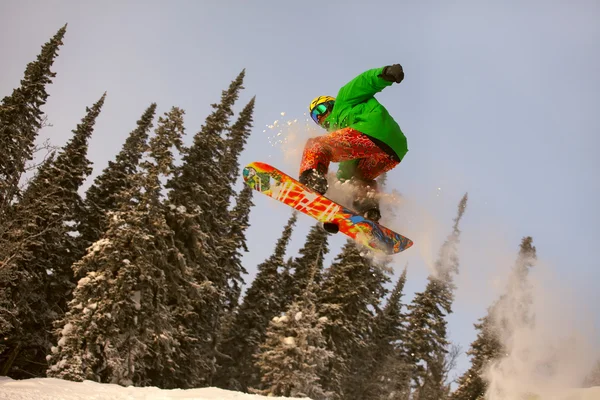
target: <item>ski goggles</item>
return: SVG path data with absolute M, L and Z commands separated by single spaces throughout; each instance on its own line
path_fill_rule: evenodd
M 329 101 L 316 105 L 311 112 L 311 117 L 315 123 L 320 124 L 320 122 L 327 113 L 333 108 L 333 101 Z

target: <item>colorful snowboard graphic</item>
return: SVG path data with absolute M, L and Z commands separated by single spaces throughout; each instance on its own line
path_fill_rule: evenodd
M 339 231 L 350 237 L 359 243 L 369 247 L 374 250 L 388 254 L 395 254 L 403 251 L 414 245 L 411 240 L 377 223 L 367 219 L 313 191 L 279 170 L 265 163 L 259 162 L 254 162 L 247 165 L 243 171 L 243 177 L 246 183 L 252 188 L 322 222 L 333 222 L 339 226 Z

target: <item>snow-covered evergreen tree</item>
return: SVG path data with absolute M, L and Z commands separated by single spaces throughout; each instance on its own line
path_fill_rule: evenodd
M 291 298 L 288 294 L 293 292 L 295 284 L 294 282 L 292 266 L 293 261 L 293 257 L 289 257 L 283 266 L 279 274 L 280 278 L 281 295 L 280 298 L 281 302 L 280 305 L 280 309 L 282 313 L 287 309 L 292 302 Z
M 193 302 L 193 314 L 198 318 L 185 318 L 179 322 L 188 329 L 191 335 L 195 335 L 194 347 L 189 349 L 195 365 L 203 366 L 204 372 L 195 377 L 209 383 L 215 371 L 215 358 L 219 341 L 220 325 L 228 302 L 229 280 L 237 276 L 222 267 L 224 258 L 235 246 L 228 243 L 236 239 L 229 236 L 230 216 L 224 211 L 228 209 L 229 199 L 223 187 L 230 182 L 224 170 L 220 167 L 226 147 L 223 136 L 229 128 L 230 117 L 234 114 L 232 109 L 241 89 L 245 72 L 243 70 L 222 94 L 221 103 L 212 105 L 214 110 L 207 118 L 201 129 L 194 137 L 192 145 L 183 152 L 183 164 L 177 168 L 173 177 L 166 185 L 170 188 L 168 204 L 171 210 L 167 216 L 168 223 L 175 233 L 175 240 L 196 280 L 201 286 L 202 299 Z
M 152 103 L 137 122 L 137 127 L 130 133 L 121 150 L 117 155 L 114 161 L 109 161 L 108 166 L 95 178 L 94 182 L 86 192 L 85 205 L 85 216 L 80 238 L 82 247 L 86 248 L 101 237 L 105 230 L 108 223 L 107 213 L 115 211 L 120 203 L 118 196 L 124 193 L 129 193 L 132 188 L 128 186 L 133 183 L 132 175 L 136 173 L 143 154 L 147 148 L 147 141 L 151 128 L 156 109 L 156 103 Z
M 229 128 L 224 142 L 225 150 L 221 161 L 220 166 L 227 178 L 227 184 L 222 185 L 228 195 L 233 195 L 233 186 L 240 176 L 240 170 L 239 157 L 243 150 L 251 133 L 255 103 L 255 98 L 254 96 L 241 111 L 235 123 Z
M 535 320 L 532 307 L 533 299 L 532 287 L 528 277 L 530 269 L 535 265 L 537 256 L 532 237 L 524 237 L 521 242 L 516 262 L 509 276 L 506 291 L 489 310 L 489 320 L 491 328 L 502 347 L 497 358 L 489 360 L 482 371 L 486 388 L 486 396 L 493 392 L 497 396 L 506 391 L 504 379 L 496 380 L 492 378 L 498 375 L 493 371 L 498 368 L 502 369 L 505 357 L 510 353 L 512 359 L 521 359 L 528 356 L 528 349 L 521 347 L 520 335 L 526 330 L 533 329 Z
M 243 253 L 248 251 L 246 240 L 245 232 L 249 225 L 249 215 L 252 205 L 253 189 L 244 184 L 242 189 L 238 195 L 235 208 L 231 212 L 231 223 L 230 234 L 232 239 L 232 243 L 236 243 L 236 247 L 231 247 L 225 257 L 226 263 L 230 265 L 230 270 L 237 270 L 244 274 L 247 273 L 242 264 Z M 225 312 L 222 316 L 221 322 L 219 327 L 220 331 L 217 337 L 217 348 L 221 347 L 220 343 L 227 332 L 231 331 L 235 316 L 234 312 L 239 305 L 239 300 L 242 288 L 243 280 L 240 275 L 239 279 L 232 279 L 229 284 L 228 293 L 228 299 L 225 305 Z M 224 356 L 218 350 L 217 354 L 222 357 Z
M 27 161 L 32 159 L 36 139 L 43 122 L 43 113 L 40 108 L 46 103 L 48 96 L 46 88 L 52 81 L 56 74 L 51 69 L 66 32 L 66 24 L 46 43 L 42 47 L 41 51 L 36 60 L 27 65 L 20 87 L 14 89 L 12 94 L 3 98 L 0 104 L 0 147 L 2 154 L 0 158 L 0 234 L 2 234 L 2 225 L 8 217 L 7 213 L 11 204 L 19 193 L 19 182 L 25 171 Z
M 474 326 L 477 331 L 477 337 L 471 344 L 470 349 L 466 352 L 471 358 L 471 366 L 457 381 L 458 387 L 451 395 L 451 400 L 472 400 L 483 399 L 487 388 L 485 381 L 482 375 L 484 370 L 489 362 L 501 356 L 502 351 L 502 347 L 493 326 L 490 322 L 490 316 L 488 315 L 479 320 Z
M 222 161 L 226 143 L 222 137 L 228 128 L 233 106 L 243 86 L 244 70 L 239 75 L 222 94 L 221 103 L 211 105 L 215 109 L 207 118 L 201 129 L 194 137 L 192 146 L 184 151 L 183 164 L 177 168 L 175 175 L 167 184 L 169 189 L 169 203 L 178 211 L 169 217 L 171 226 L 175 229 L 178 244 L 192 268 L 196 270 L 199 276 L 211 282 L 217 290 L 222 289 L 226 280 L 219 267 L 221 252 L 219 246 L 230 222 L 221 220 L 223 210 L 229 205 L 222 195 L 222 187 L 230 181 L 223 169 L 218 167 Z
M 532 319 L 529 309 L 531 302 L 528 279 L 529 270 L 534 264 L 536 253 L 532 237 L 528 236 L 522 239 L 516 263 L 511 272 L 506 293 L 501 296 L 488 310 L 488 314 L 482 318 L 475 324 L 475 328 L 478 332 L 476 337 L 467 353 L 471 358 L 471 366 L 458 380 L 458 386 L 451 396 L 452 400 L 470 400 L 483 399 L 487 390 L 488 386 L 484 376 L 486 369 L 496 360 L 500 359 L 506 352 L 503 341 L 510 337 L 515 328 L 515 321 L 518 321 L 518 325 L 531 323 Z
M 132 174 L 120 197 L 119 211 L 111 212 L 106 232 L 73 267 L 80 279 L 68 312 L 62 320 L 57 323 L 59 340 L 49 359 L 51 366 L 48 371 L 49 376 L 79 381 L 86 379 L 97 381 L 139 386 L 150 385 L 165 387 L 181 387 L 194 380 L 194 375 L 185 375 L 188 359 L 181 349 L 181 342 L 187 339 L 178 324 L 176 314 L 184 307 L 192 307 L 187 300 L 189 293 L 194 291 L 194 283 L 182 257 L 174 245 L 173 234 L 166 222 L 160 199 L 161 184 L 159 178 L 169 174 L 173 168 L 173 147 L 180 148 L 183 131 L 183 110 L 174 107 L 170 112 L 159 118 L 156 134 L 150 141 L 150 160 L 143 163 L 144 173 Z
M 315 400 L 328 399 L 333 395 L 324 391 L 319 382 L 319 374 L 325 371 L 326 366 L 333 353 L 326 349 L 326 342 L 322 333 L 326 318 L 317 316 L 315 303 L 317 299 L 315 291 L 318 287 L 315 278 L 320 269 L 319 263 L 320 259 L 315 259 L 311 265 L 307 266 L 306 286 L 301 295 L 300 299 L 290 304 L 284 315 L 275 317 L 271 320 L 266 335 L 266 341 L 260 347 L 260 351 L 256 356 L 256 365 L 260 370 L 262 376 L 259 390 L 250 390 L 268 396 L 309 397 Z
M 493 311 L 493 323 L 503 341 L 508 341 L 515 331 L 518 328 L 533 324 L 534 320 L 532 313 L 531 306 L 533 302 L 533 295 L 530 281 L 528 277 L 530 269 L 535 265 L 537 257 L 536 249 L 533 245 L 533 241 L 532 237 L 528 236 L 522 239 L 515 264 L 511 272 L 507 286 L 506 293 L 502 295 L 494 306 Z
M 314 303 L 306 298 L 301 301 L 292 303 L 286 313 L 282 316 L 277 316 L 272 319 L 266 333 L 266 341 L 261 347 L 261 351 L 258 355 L 257 364 L 261 372 L 261 390 L 251 390 L 257 393 L 268 396 L 301 397 L 308 397 L 315 400 L 327 399 L 331 395 L 324 391 L 319 382 L 319 373 L 323 372 L 332 354 L 327 348 L 322 332 L 326 317 L 319 318 Z
M 88 142 L 105 99 L 104 94 L 91 108 L 87 108 L 87 114 L 73 132 L 73 136 L 62 149 L 53 161 L 44 163 L 34 179 L 23 193 L 21 201 L 15 206 L 10 226 L 0 239 L 0 262 L 2 269 L 0 280 L 0 324 L 5 330 L 0 335 L 3 339 L 0 359 L 3 365 L 3 373 L 18 377 L 42 376 L 45 370 L 44 359 L 50 348 L 51 336 L 48 329 L 56 319 L 62 316 L 74 285 L 71 265 L 79 257 L 76 244 L 77 217 L 81 215 L 82 203 L 78 190 L 91 171 L 90 162 L 87 158 Z
M 227 292 L 226 294 L 227 300 L 224 308 L 230 313 L 238 304 L 243 282 L 242 274 L 248 273 L 242 265 L 243 252 L 248 252 L 246 241 L 245 231 L 249 226 L 249 214 L 253 205 L 252 201 L 253 189 L 245 185 L 237 196 L 236 206 L 231 212 L 231 223 L 229 231 L 230 244 L 232 244 L 225 253 L 223 260 L 223 266 L 229 273 Z
M 404 344 L 407 334 L 405 316 L 403 309 L 402 297 L 406 279 L 406 267 L 397 282 L 384 308 L 375 318 L 372 339 L 369 345 L 369 360 L 364 360 L 370 363 L 365 386 L 361 398 L 372 400 L 395 399 L 407 399 L 410 392 L 410 367 Z
M 418 400 L 432 400 L 442 398 L 448 392 L 448 384 L 444 382 L 445 376 L 446 355 L 450 344 L 447 338 L 447 325 L 446 316 L 452 312 L 453 290 L 454 290 L 453 275 L 458 273 L 459 268 L 458 247 L 460 235 L 459 224 L 465 212 L 468 198 L 466 193 L 459 203 L 457 216 L 454 220 L 452 231 L 442 246 L 432 274 L 428 278 L 428 284 L 423 292 L 416 293 L 412 302 L 408 307 L 408 321 L 407 351 L 414 369 L 412 377 L 415 385 Z
M 293 212 L 285 227 L 272 255 L 257 267 L 258 273 L 247 292 L 233 319 L 230 330 L 226 332 L 222 341 L 221 350 L 227 357 L 223 358 L 217 380 L 219 386 L 230 389 L 247 391 L 249 387 L 256 387 L 260 381 L 260 373 L 254 362 L 254 356 L 258 353 L 260 345 L 264 342 L 267 328 L 270 320 L 280 312 L 281 299 L 277 289 L 280 284 L 279 268 L 283 267 L 285 253 L 291 237 L 293 228 L 297 220 L 297 213 Z
M 230 221 L 228 230 L 221 244 L 223 248 L 221 259 L 219 260 L 220 270 L 227 282 L 224 288 L 225 304 L 224 309 L 229 311 L 237 305 L 243 283 L 242 274 L 246 273 L 241 263 L 242 251 L 247 251 L 245 233 L 248 226 L 249 214 L 251 207 L 252 190 L 246 184 L 238 196 L 235 209 L 224 208 L 220 211 L 224 214 L 219 218 Z M 228 181 L 222 183 L 221 189 L 223 193 L 223 202 L 228 205 L 235 193 L 234 186 L 240 176 L 240 171 L 238 159 L 244 147 L 251 132 L 253 114 L 255 102 L 253 97 L 240 113 L 238 119 L 230 128 L 225 143 L 225 151 L 222 158 L 220 167 L 223 171 Z
M 320 224 L 316 224 L 310 229 L 303 247 L 299 251 L 299 255 L 292 259 L 286 266 L 289 272 L 293 272 L 290 278 L 290 283 L 284 292 L 284 301 L 282 305 L 284 311 L 293 302 L 298 301 L 300 296 L 304 293 L 310 281 L 314 281 L 318 286 L 321 282 L 324 256 L 329 252 L 328 243 L 329 234 L 323 230 Z
M 452 312 L 451 306 L 453 298 L 453 286 L 430 275 L 425 291 L 416 294 L 412 302 L 408 307 L 409 312 L 408 319 L 409 333 L 407 343 L 408 354 L 414 367 L 413 378 L 417 391 L 422 393 L 427 390 L 433 391 L 438 390 L 437 394 L 445 387 L 443 382 L 432 380 L 432 378 L 440 378 L 439 362 L 440 356 L 446 354 L 450 343 L 447 339 L 447 324 L 445 317 Z M 421 389 L 428 384 L 429 388 Z M 436 377 L 431 375 L 437 372 Z
M 386 272 L 367 258 L 361 255 L 361 250 L 354 241 L 348 240 L 332 265 L 325 271 L 322 284 L 318 294 L 318 314 L 327 318 L 324 332 L 329 350 L 334 354 L 321 378 L 321 383 L 324 389 L 334 393 L 340 398 L 350 398 L 357 393 L 357 388 L 364 384 L 363 365 L 362 361 L 368 350 L 367 345 L 371 338 L 374 320 L 374 310 L 379 309 L 379 304 L 387 292 L 384 286 L 390 279 Z

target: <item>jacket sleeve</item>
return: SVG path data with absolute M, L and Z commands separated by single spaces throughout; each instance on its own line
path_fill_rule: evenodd
M 384 67 L 370 69 L 360 74 L 345 85 L 340 89 L 336 98 L 336 103 L 353 106 L 371 98 L 377 93 L 381 91 L 386 87 L 391 86 L 394 82 L 389 82 L 378 76 L 382 72 Z

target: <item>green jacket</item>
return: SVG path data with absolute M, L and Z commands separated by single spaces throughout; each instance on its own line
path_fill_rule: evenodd
M 325 121 L 329 123 L 328 132 L 348 127 L 380 140 L 392 148 L 401 161 L 408 151 L 407 140 L 397 123 L 384 107 L 377 100 L 374 95 L 394 83 L 385 80 L 377 76 L 382 73 L 383 67 L 363 72 L 341 88 L 336 97 L 333 109 Z

